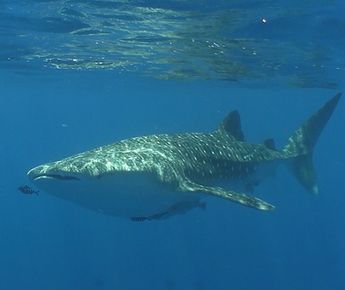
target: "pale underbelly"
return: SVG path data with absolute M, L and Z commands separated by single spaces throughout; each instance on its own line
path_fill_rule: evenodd
M 99 179 L 94 178 L 82 180 L 55 180 L 50 178 L 37 180 L 36 185 L 43 190 L 60 198 L 74 203 L 86 208 L 109 215 L 123 217 L 148 217 L 167 212 L 173 207 L 180 203 L 197 204 L 201 197 L 200 193 L 175 191 L 172 187 L 161 183 L 151 177 L 140 174 L 122 174 L 117 176 L 105 176 Z

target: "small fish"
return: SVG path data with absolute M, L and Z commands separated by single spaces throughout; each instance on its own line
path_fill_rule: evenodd
M 25 194 L 34 194 L 38 195 L 39 191 L 37 190 L 32 189 L 32 188 L 27 185 L 21 185 L 23 186 L 19 186 L 18 189 L 21 192 Z

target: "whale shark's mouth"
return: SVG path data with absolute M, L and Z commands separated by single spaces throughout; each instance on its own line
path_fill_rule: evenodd
M 35 176 L 32 179 L 36 181 L 37 180 L 44 179 L 48 179 L 63 180 L 80 180 L 80 178 L 73 176 L 68 175 L 50 174 L 39 174 Z

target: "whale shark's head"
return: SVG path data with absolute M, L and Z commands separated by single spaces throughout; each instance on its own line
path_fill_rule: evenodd
M 100 178 L 101 175 L 106 174 L 112 171 L 116 171 L 115 162 L 109 162 L 108 158 L 104 157 L 100 159 L 96 149 L 92 151 L 89 151 L 79 154 L 68 157 L 64 159 L 40 165 L 32 169 L 28 173 L 28 177 L 35 183 L 39 183 L 49 181 L 63 182 L 67 181 L 76 181 L 85 179 L 96 178 Z
M 69 181 L 76 181 L 81 180 L 86 178 L 99 177 L 96 165 L 95 167 L 89 160 L 68 160 L 68 158 L 62 160 L 48 163 L 35 167 L 28 171 L 27 175 L 32 182 L 39 184 L 43 182 L 50 181 L 62 182 Z
M 98 159 L 94 156 L 88 157 L 83 154 L 56 161 L 40 165 L 29 170 L 27 174 L 31 182 L 40 189 L 57 197 L 96 211 L 116 216 L 146 216 L 159 212 L 162 206 L 165 206 L 166 200 L 161 201 L 161 193 L 166 190 L 158 183 L 150 172 L 136 171 L 127 166 L 125 162 L 110 162 L 110 160 Z M 169 196 L 167 194 L 168 200 L 168 204 L 175 204 L 176 195 Z
M 37 166 L 28 171 L 27 175 L 31 182 L 40 189 L 67 200 L 74 199 L 76 196 L 88 191 L 90 185 L 95 183 L 100 176 L 97 172 L 97 167 L 90 161 L 92 160 L 77 158 L 67 158 L 62 160 L 48 163 Z
M 72 185 L 80 184 L 84 181 L 99 177 L 102 173 L 106 171 L 106 168 L 95 159 L 88 156 L 83 155 L 79 154 L 71 157 L 66 158 L 61 160 L 40 165 L 30 170 L 27 174 L 30 180 L 36 185 L 41 188 L 46 189 L 46 187 L 57 186 L 64 184 L 67 188 Z
M 78 171 L 72 171 L 63 167 L 59 166 L 54 161 L 53 163 L 49 163 L 35 167 L 28 171 L 27 175 L 32 182 L 36 184 L 40 184 L 47 181 L 53 182 L 54 181 L 58 182 L 73 181 L 77 181 L 82 179 L 82 174 Z

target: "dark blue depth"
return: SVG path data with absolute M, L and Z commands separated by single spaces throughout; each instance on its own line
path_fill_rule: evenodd
M 345 121 L 345 107 L 342 99 L 321 136 L 314 153 L 314 161 L 319 180 L 320 196 L 312 196 L 301 187 L 284 167 L 279 168 L 274 179 L 265 182 L 256 189 L 257 195 L 276 205 L 275 212 L 260 212 L 219 199 L 207 199 L 207 210 L 196 209 L 186 214 L 162 221 L 137 223 L 98 214 L 61 200 L 42 192 L 35 194 L 23 194 L 17 188 L 29 182 L 26 177 L 27 170 L 39 164 L 58 159 L 98 146 L 135 136 L 157 133 L 212 131 L 229 111 L 237 108 L 241 115 L 244 131 L 248 141 L 258 143 L 273 136 L 279 149 L 294 129 L 328 99 L 344 88 L 343 43 L 344 22 L 337 11 L 322 8 L 322 4 L 305 10 L 311 29 L 317 21 L 315 14 L 324 17 L 323 31 L 311 30 L 322 33 L 324 40 L 312 36 L 329 49 L 328 59 L 318 59 L 319 63 L 332 63 L 321 75 L 331 85 L 304 87 L 292 85 L 284 79 L 290 74 L 284 69 L 283 82 L 276 82 L 266 76 L 249 81 L 244 77 L 236 82 L 217 78 L 194 77 L 159 80 L 140 66 L 137 70 L 117 69 L 56 69 L 40 58 L 30 59 L 25 56 L 37 55 L 37 47 L 30 45 L 28 37 L 21 43 L 20 36 L 24 28 L 33 38 L 73 32 L 79 24 L 52 19 L 41 22 L 29 21 L 17 5 L 3 1 L 0 5 L 7 17 L 0 19 L 0 99 L 0 176 L 0 289 L 9 290 L 33 289 L 38 290 L 272 290 L 343 290 L 345 283 L 345 233 L 343 224 L 345 219 L 344 174 L 345 169 L 343 125 Z M 294 18 L 281 18 L 280 22 L 290 43 L 298 43 L 304 36 L 289 34 L 289 27 L 295 25 Z M 193 0 L 185 6 L 168 1 L 161 8 L 186 11 L 194 8 Z M 205 2 L 197 11 L 207 12 L 228 7 L 223 1 L 214 6 Z M 234 2 L 234 8 L 247 9 L 245 3 Z M 45 50 L 54 49 L 54 43 L 45 42 Z M 248 35 L 255 33 L 247 28 L 243 33 Z M 153 1 L 151 6 L 160 6 L 160 1 Z M 144 62 L 145 67 L 153 64 Z

